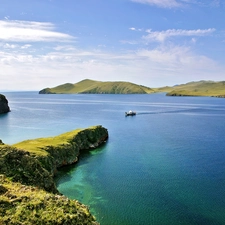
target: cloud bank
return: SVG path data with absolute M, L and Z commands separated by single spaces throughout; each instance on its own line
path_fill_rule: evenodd
M 196 76 L 200 79 L 206 79 L 211 76 L 213 70 L 214 74 L 222 75 L 218 72 L 222 70 L 217 63 L 203 55 L 198 55 L 193 53 L 190 48 L 179 46 L 172 46 L 160 47 L 150 50 L 143 48 L 137 50 L 118 53 L 114 53 L 105 51 L 92 50 L 86 51 L 70 46 L 63 48 L 63 46 L 59 46 L 54 50 L 45 54 L 37 55 L 33 55 L 27 52 L 14 53 L 14 51 L 8 52 L 4 52 L 0 50 L 0 65 L 1 69 L 0 74 L 1 80 L 0 89 L 4 89 L 4 85 L 15 90 L 21 89 L 26 90 L 39 90 L 48 86 L 52 87 L 67 82 L 75 83 L 86 78 L 105 81 L 112 80 L 119 80 L 130 81 L 139 84 L 146 85 L 152 87 L 162 86 L 162 82 L 166 85 L 174 85 L 174 79 L 178 83 L 183 82 L 186 78 L 186 81 L 195 80 Z M 218 79 L 215 75 L 214 79 Z M 11 82 L 16 80 L 18 82 Z
M 64 42 L 70 41 L 75 39 L 71 36 L 70 35 L 54 31 L 55 27 L 52 23 L 42 22 L 19 21 L 15 20 L 15 21 L 11 20 L 0 20 L 0 41 L 15 42 L 47 42 L 51 41 Z

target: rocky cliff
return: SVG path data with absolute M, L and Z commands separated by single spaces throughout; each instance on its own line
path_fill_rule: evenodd
M 14 182 L 18 182 L 22 185 L 29 185 L 44 191 L 54 194 L 59 194 L 59 193 L 55 186 L 53 177 L 59 167 L 75 163 L 78 159 L 79 155 L 84 151 L 96 148 L 107 140 L 108 136 L 108 130 L 101 126 L 96 126 L 85 129 L 80 129 L 65 133 L 55 137 L 45 138 L 41 138 L 33 140 L 29 140 L 21 142 L 12 146 L 6 145 L 2 143 L 0 146 L 0 173 L 9 178 Z M 0 206 L 5 197 L 5 193 L 1 197 L 1 182 L 0 184 Z M 68 206 L 68 211 L 72 208 L 71 204 L 67 202 Z M 64 224 L 62 223 L 49 223 L 47 224 Z M 94 223 L 79 223 L 82 224 L 96 224 Z M 87 207 L 84 212 L 88 212 Z M 59 198 L 60 200 L 64 201 L 63 198 Z M 6 186 L 3 185 L 5 191 Z M 67 223 L 70 224 L 77 224 L 75 223 Z M 94 221 L 92 218 L 90 221 Z M 39 199 L 38 201 L 43 201 Z M 58 204 L 56 200 L 56 205 Z M 1 216 L 1 209 L 0 214 Z
M 8 105 L 8 101 L 4 95 L 0 94 L 0 114 L 9 112 L 10 110 L 9 106 Z

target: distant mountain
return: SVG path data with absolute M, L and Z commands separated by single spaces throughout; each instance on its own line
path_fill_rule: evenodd
M 143 86 L 128 82 L 122 82 L 118 81 L 114 82 L 103 82 L 86 79 L 74 84 L 68 83 L 67 83 L 51 88 L 46 88 L 40 91 L 39 90 L 39 94 L 92 94 L 147 94 L 152 93 L 155 91 L 154 90 L 148 87 Z
M 216 82 L 212 81 L 199 81 L 197 82 L 191 82 L 186 84 L 178 85 L 171 87 L 167 90 L 167 96 L 204 96 L 221 97 L 225 98 L 225 81 Z

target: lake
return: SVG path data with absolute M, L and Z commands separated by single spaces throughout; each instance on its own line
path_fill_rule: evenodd
M 220 225 L 225 224 L 225 99 L 205 97 L 166 97 L 165 93 L 146 95 L 40 95 L 36 92 L 8 92 L 3 93 L 8 100 L 11 112 L 0 116 L 0 139 L 7 144 L 12 144 L 27 139 L 57 135 L 78 128 L 84 128 L 95 125 L 101 125 L 107 128 L 109 132 L 109 138 L 106 144 L 95 150 L 81 155 L 77 164 L 61 169 L 55 179 L 58 188 L 60 192 L 72 199 L 76 199 L 89 206 L 91 211 L 102 225 L 143 225 L 210 224 Z M 138 115 L 131 117 L 125 117 L 125 111 L 135 110 Z

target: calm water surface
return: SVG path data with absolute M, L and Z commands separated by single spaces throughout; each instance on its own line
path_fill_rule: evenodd
M 60 170 L 55 180 L 59 191 L 72 199 L 77 199 L 90 207 L 91 211 L 102 225 L 128 225 L 138 224 L 142 225 L 211 224 L 225 224 L 225 140 L 224 136 L 225 130 L 225 99 L 202 97 L 167 97 L 163 94 L 143 95 L 40 95 L 35 92 L 15 92 L 13 93 L 4 93 L 9 101 L 11 112 L 0 116 L 0 138 L 4 143 L 11 144 L 27 139 L 57 135 L 74 129 L 87 127 L 100 124 L 107 128 L 109 132 L 109 139 L 107 143 L 96 150 L 81 156 L 77 164 Z M 124 117 L 124 111 L 133 110 L 137 111 L 137 115 L 133 117 Z

